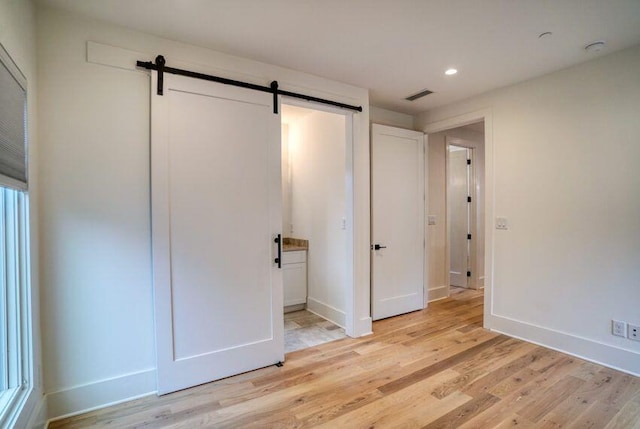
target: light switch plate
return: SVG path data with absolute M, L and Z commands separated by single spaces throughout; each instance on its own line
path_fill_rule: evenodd
M 436 215 L 428 215 L 428 225 L 436 225 Z
M 622 337 L 626 337 L 627 333 L 627 325 L 624 321 L 612 320 L 612 334 L 616 336 Z
M 509 226 L 508 223 L 508 219 L 503 217 L 497 217 L 496 220 L 496 229 L 504 230 L 508 230 Z

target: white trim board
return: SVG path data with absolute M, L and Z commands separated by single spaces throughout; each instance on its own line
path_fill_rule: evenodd
M 47 404 L 47 396 L 42 396 L 36 405 L 29 418 L 25 427 L 29 429 L 40 429 L 48 427 Z
M 585 338 L 502 316 L 491 314 L 491 330 L 497 332 L 564 353 L 636 376 L 640 377 L 640 353 L 620 348 Z
M 354 187 L 355 175 L 355 164 L 354 153 L 356 138 L 354 131 L 354 112 L 349 110 L 318 103 L 302 100 L 282 95 L 280 99 L 280 104 L 340 115 L 344 117 L 345 123 L 345 212 L 346 246 L 345 271 L 346 277 L 343 289 L 345 301 L 345 311 L 338 310 L 319 301 L 317 309 L 321 305 L 327 308 L 323 310 L 319 309 L 317 314 L 328 319 L 344 328 L 346 335 L 354 338 L 364 335 L 372 331 L 372 324 L 367 326 L 357 322 L 357 312 L 356 301 L 357 287 L 355 273 L 356 260 L 355 255 L 356 230 L 355 225 L 355 209 L 356 199 Z M 323 314 L 335 315 L 335 320 Z M 307 273 L 310 266 L 307 260 Z M 371 318 L 366 318 L 371 322 Z
M 364 317 L 360 319 L 355 321 L 355 325 L 357 326 L 358 330 L 358 332 L 361 332 L 361 337 L 362 337 L 374 334 L 371 328 L 373 322 L 371 317 Z
M 448 297 L 449 295 L 449 286 L 445 285 L 435 287 L 427 290 L 427 298 L 428 302 L 431 302 L 443 299 Z
M 337 309 L 323 302 L 310 297 L 307 300 L 307 310 L 345 329 L 346 321 L 346 316 L 345 312 Z
M 156 54 L 138 51 L 123 47 L 87 40 L 86 45 L 86 59 L 88 63 L 95 64 L 148 74 L 149 70 L 137 67 L 137 61 L 155 61 Z M 244 71 L 251 66 L 239 69 L 203 63 L 172 56 L 170 66 L 176 68 L 181 68 L 203 73 L 218 75 L 222 77 L 237 80 L 243 80 L 258 85 L 267 85 L 273 79 L 257 73 L 248 73 Z M 347 91 L 341 90 L 345 87 L 357 88 L 351 85 L 336 81 L 331 81 L 343 88 L 337 88 L 330 90 L 316 88 L 307 84 L 297 84 L 289 81 L 282 76 L 278 81 L 282 90 L 286 85 L 286 90 L 294 92 L 304 92 L 310 95 L 321 98 L 331 98 L 346 104 L 360 104 L 361 100 L 348 94 Z M 210 51 L 223 56 L 232 61 L 239 59 L 245 62 L 245 58 L 231 56 L 214 51 Z M 284 71 L 290 70 L 264 63 L 255 63 L 268 66 Z M 322 106 L 327 106 L 319 103 L 306 102 Z M 319 78 L 325 82 L 324 78 Z
M 92 411 L 147 396 L 156 394 L 156 369 L 148 369 L 141 371 L 107 379 L 46 394 L 43 398 L 46 418 L 48 422 Z
M 494 269 L 493 265 L 494 233 L 493 225 L 494 213 L 494 192 L 495 194 L 493 135 L 493 116 L 491 108 L 485 108 L 427 124 L 422 127 L 425 133 L 430 134 L 466 125 L 483 120 L 485 128 L 484 142 L 485 160 L 485 253 L 484 309 L 483 328 L 492 329 L 493 299 L 493 287 Z

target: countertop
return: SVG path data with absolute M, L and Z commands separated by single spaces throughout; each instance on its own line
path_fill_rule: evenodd
M 283 244 L 283 246 L 282 251 L 286 252 L 295 251 L 299 251 L 303 250 L 305 251 L 309 249 L 305 246 L 303 246 L 288 244 Z
M 308 250 L 308 240 L 301 239 L 288 237 L 283 237 L 283 246 L 282 250 L 285 252 L 295 251 Z

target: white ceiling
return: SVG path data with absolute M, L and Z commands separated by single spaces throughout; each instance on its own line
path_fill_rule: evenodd
M 370 89 L 371 104 L 393 110 L 413 114 L 560 69 L 640 43 L 640 0 L 296 0 L 39 0 L 45 4 L 163 37 L 309 73 Z M 606 48 L 598 53 L 589 53 L 583 49 L 586 44 L 599 39 L 606 40 Z M 435 93 L 414 102 L 403 101 L 404 97 L 428 88 Z M 458 68 L 459 74 L 445 77 L 444 70 L 450 67 Z M 553 31 L 553 36 L 539 39 L 538 34 Z

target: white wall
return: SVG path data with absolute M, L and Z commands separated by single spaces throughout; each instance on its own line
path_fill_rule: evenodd
M 448 263 L 446 242 L 447 238 L 447 224 L 446 195 L 447 180 L 446 173 L 446 140 L 447 136 L 464 140 L 469 146 L 474 148 L 477 195 L 477 225 L 484 225 L 484 194 L 483 190 L 484 176 L 484 135 L 462 128 L 456 128 L 428 135 L 428 158 L 429 162 L 428 177 L 428 215 L 434 215 L 436 219 L 436 225 L 428 225 L 428 256 L 429 260 L 428 291 L 428 300 L 432 301 L 448 296 L 449 290 L 447 268 Z M 481 287 L 484 280 L 484 229 L 476 228 L 476 241 L 478 248 L 475 267 L 477 267 L 472 274 Z
M 345 298 L 346 278 L 346 230 L 342 228 L 342 219 L 346 218 L 345 119 L 343 115 L 317 111 L 313 112 L 289 123 L 289 146 L 291 165 L 291 183 L 292 237 L 309 240 L 308 260 L 307 264 L 308 290 L 307 306 L 312 311 L 339 325 L 344 327 L 346 306 Z
M 410 115 L 385 109 L 373 106 L 370 106 L 370 119 L 372 123 L 397 127 L 407 129 L 414 129 L 414 117 Z
M 169 65 L 265 84 L 277 78 L 281 88 L 363 106 L 364 112 L 355 115 L 354 137 L 356 202 L 354 227 L 356 291 L 348 303 L 357 306 L 354 318 L 346 322 L 356 336 L 370 331 L 369 303 L 368 136 L 368 94 L 366 90 L 294 71 L 226 55 L 82 18 L 40 6 L 38 10 L 38 44 L 41 147 L 41 207 L 43 295 L 43 322 L 45 381 L 50 416 L 55 417 L 153 392 L 155 388 L 155 369 L 151 274 L 149 188 L 149 74 L 133 68 L 136 59 L 152 60 L 158 53 L 166 56 Z M 115 47 L 99 53 L 91 52 L 93 61 L 117 65 L 113 67 L 87 62 L 87 40 Z
M 638 171 L 640 124 L 638 117 L 640 102 L 640 45 L 630 49 L 420 115 L 417 125 L 422 129 L 435 131 L 441 123 L 454 122 L 456 117 L 476 111 L 488 112 L 487 131 L 487 240 L 489 247 L 486 277 L 488 324 L 491 328 L 557 348 L 640 375 L 640 343 L 611 335 L 611 318 L 640 324 L 638 305 L 640 301 L 640 175 Z M 499 231 L 492 228 L 494 215 L 509 218 L 509 231 Z
M 30 378 L 35 387 L 26 399 L 24 408 L 15 427 L 26 427 L 26 421 L 34 410 L 42 394 L 41 375 L 39 370 L 41 362 L 39 307 L 38 228 L 38 157 L 37 107 L 36 55 L 36 40 L 35 9 L 31 1 L 0 0 L 0 42 L 15 62 L 27 79 L 27 102 L 28 106 L 27 119 L 27 125 L 29 176 L 29 209 L 31 260 L 31 290 L 34 367 Z

